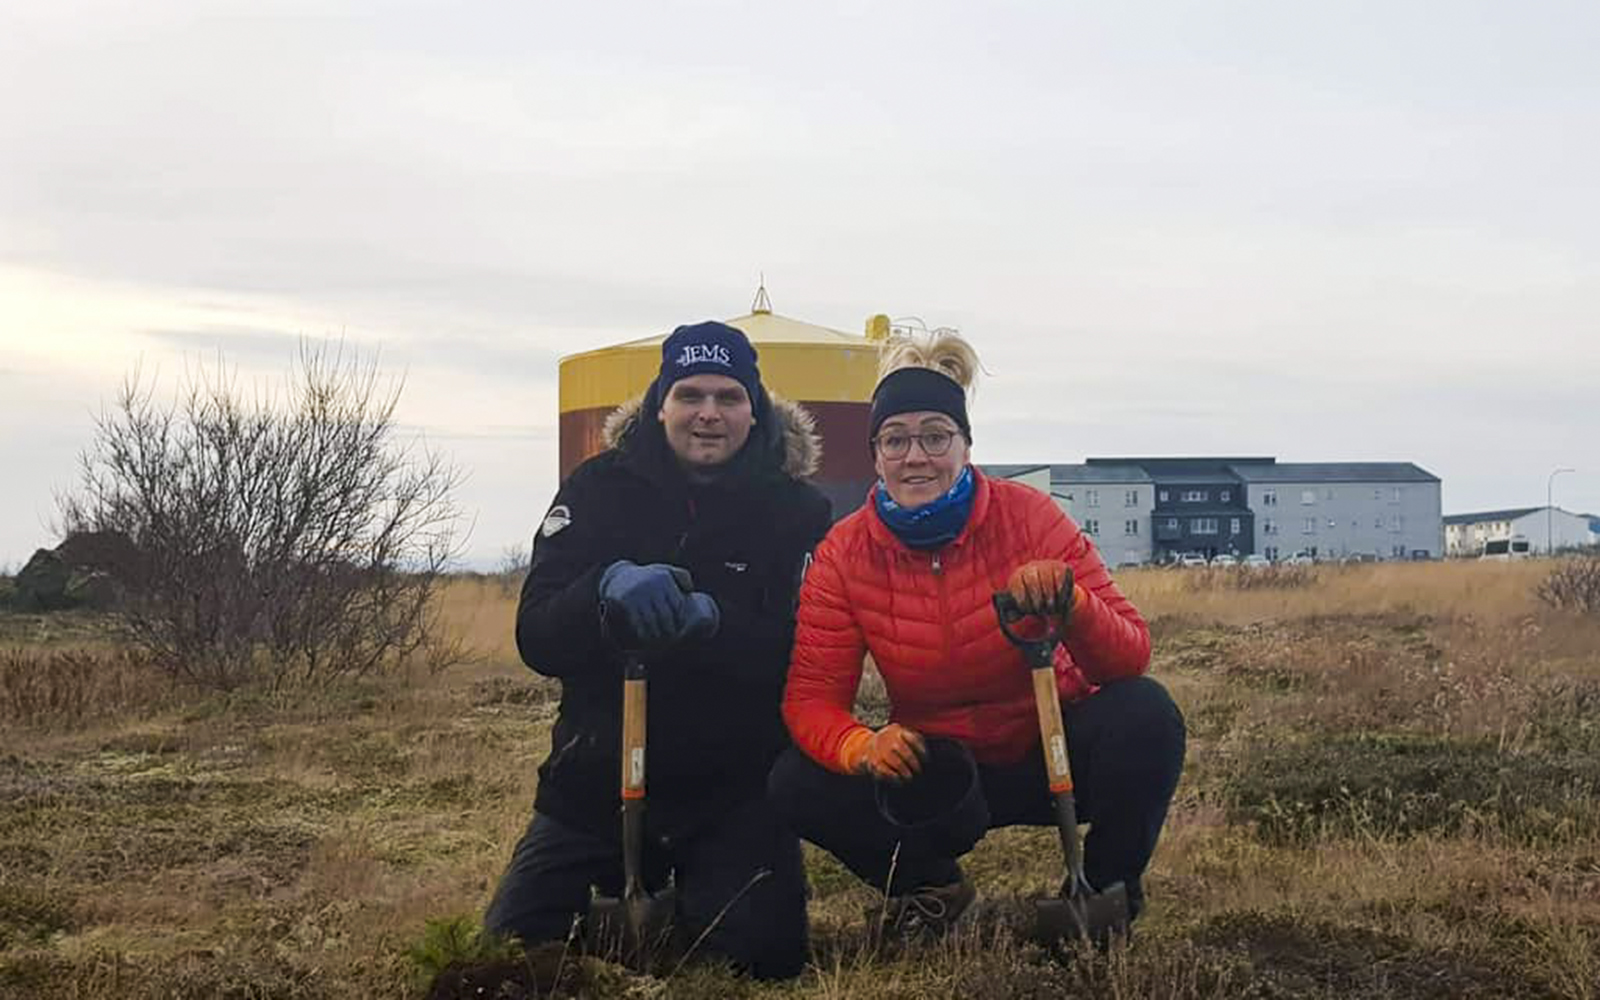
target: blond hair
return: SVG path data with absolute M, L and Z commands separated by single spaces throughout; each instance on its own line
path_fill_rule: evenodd
M 981 365 L 973 346 L 954 329 L 940 328 L 932 331 L 895 332 L 881 349 L 878 372 L 878 381 L 901 368 L 920 367 L 940 372 L 957 383 L 971 396 Z

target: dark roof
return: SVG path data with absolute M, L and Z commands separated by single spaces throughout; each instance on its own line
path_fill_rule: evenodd
M 1231 470 L 1246 482 L 1285 483 L 1336 482 L 1370 483 L 1375 482 L 1439 482 L 1439 478 L 1410 462 L 1340 462 L 1336 463 L 1274 463 L 1263 466 L 1240 463 L 1233 466 Z
M 1543 507 L 1524 507 L 1448 515 L 1443 518 L 1443 524 L 1469 524 L 1490 521 L 1513 520 L 1544 509 Z
M 1498 510 L 1447 515 L 1443 519 L 1444 524 L 1468 524 L 1489 521 L 1514 520 L 1531 514 L 1546 511 L 1546 507 L 1542 505 L 1530 507 L 1502 509 Z M 1595 515 L 1574 513 L 1557 506 L 1552 508 L 1555 512 L 1587 520 L 1592 530 L 1600 531 L 1600 519 Z
M 1008 479 L 1050 468 L 1048 464 L 1001 464 L 983 463 L 978 466 L 984 474 L 996 478 Z
M 1279 463 L 1275 458 L 1183 457 L 1118 458 L 1090 457 L 1081 464 L 1028 465 L 1016 464 L 979 465 L 986 473 L 1005 479 L 1049 468 L 1051 484 L 1140 483 L 1153 481 L 1173 485 L 1228 485 L 1233 482 L 1258 483 L 1366 483 L 1439 482 L 1438 477 L 1410 462 Z
M 1157 473 L 1155 477 L 1161 485 L 1214 485 L 1222 487 L 1236 486 L 1240 484 L 1240 478 L 1226 470 L 1218 470 L 1213 472 L 1171 473 Z
M 1088 465 L 1131 465 L 1143 468 L 1155 475 L 1165 472 L 1182 473 L 1199 473 L 1213 469 L 1224 469 L 1233 465 L 1272 465 L 1277 461 L 1272 457 L 1219 457 L 1197 456 L 1192 457 L 1154 456 L 1150 457 L 1090 457 L 1085 460 Z
M 1051 465 L 1051 485 L 1111 483 L 1147 483 L 1152 479 L 1145 469 L 1135 465 L 1084 464 L 1080 465 Z

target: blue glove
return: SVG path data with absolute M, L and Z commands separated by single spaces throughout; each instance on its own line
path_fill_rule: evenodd
M 630 561 L 620 560 L 609 565 L 600 578 L 599 587 L 603 619 L 619 642 L 629 646 L 659 646 L 676 640 L 684 634 L 689 603 L 690 578 L 687 570 L 662 564 L 638 565 Z
M 720 626 L 720 608 L 710 594 L 696 591 L 687 595 L 686 612 L 684 618 L 684 627 L 676 639 L 681 640 L 693 638 L 709 639 L 715 636 Z

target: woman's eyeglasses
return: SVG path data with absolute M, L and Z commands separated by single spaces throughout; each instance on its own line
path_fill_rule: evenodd
M 889 459 L 900 459 L 908 454 L 912 441 L 916 441 L 926 456 L 937 457 L 947 453 L 956 434 L 947 430 L 937 429 L 915 434 L 900 432 L 891 432 L 879 435 L 874 442 L 880 454 Z

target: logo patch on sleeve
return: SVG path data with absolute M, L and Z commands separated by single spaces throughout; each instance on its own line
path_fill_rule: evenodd
M 570 525 L 572 519 L 570 509 L 565 505 L 555 505 L 547 514 L 540 529 L 542 537 L 552 537 Z

